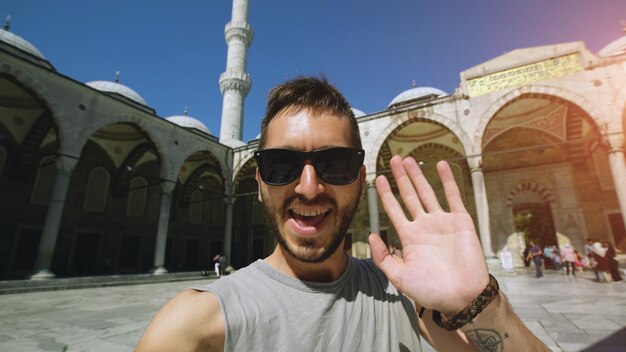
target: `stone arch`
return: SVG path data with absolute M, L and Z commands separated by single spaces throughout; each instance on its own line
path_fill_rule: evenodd
M 540 97 L 544 99 L 549 98 L 557 100 L 563 100 L 576 106 L 583 110 L 594 122 L 597 126 L 601 126 L 606 123 L 606 118 L 600 113 L 599 109 L 584 97 L 576 93 L 560 87 L 533 85 L 527 85 L 505 94 L 498 99 L 482 113 L 478 126 L 475 131 L 474 140 L 472 144 L 467 144 L 473 146 L 473 152 L 479 154 L 483 150 L 482 141 L 484 133 L 492 118 L 503 108 L 519 100 L 527 98 Z
M 506 204 L 509 208 L 513 206 L 514 199 L 517 195 L 523 191 L 528 191 L 537 194 L 540 198 L 542 200 L 547 203 L 552 203 L 556 201 L 553 194 L 548 188 L 541 184 L 531 181 L 527 181 L 518 184 L 509 190 L 506 196 Z
M 247 179 L 253 178 L 256 183 L 255 175 L 256 177 L 256 161 L 251 155 L 236 171 L 233 183 L 233 193 L 236 192 L 241 182 Z
M 189 157 L 196 153 L 205 153 L 211 156 L 211 163 L 216 166 L 215 171 L 219 176 L 223 184 L 227 181 L 230 169 L 230 165 L 227 165 L 228 157 L 225 155 L 218 156 L 213 150 L 207 148 L 205 141 L 203 143 L 191 145 L 188 149 L 183 150 L 179 155 L 185 156 L 180 158 L 176 157 L 175 161 L 171 162 L 172 171 L 177 170 L 177 173 L 184 164 Z
M 3 63 L 1 67 L 0 75 L 16 82 L 30 94 L 41 103 L 50 110 L 54 124 L 58 130 L 58 137 L 64 136 L 65 128 L 62 117 L 68 114 L 63 103 L 57 98 L 55 94 L 47 89 L 45 84 L 41 84 L 40 80 L 29 74 L 29 73 L 9 64 Z M 64 146 L 65 138 L 59 138 L 59 149 L 62 150 Z
M 138 145 L 130 151 L 126 157 L 122 162 L 118 171 L 117 177 L 115 181 L 114 192 L 121 194 L 125 190 L 129 189 L 131 183 L 131 179 L 133 179 L 133 169 L 138 161 L 142 158 L 145 153 L 152 149 L 152 145 L 148 142 L 143 142 Z
M 366 152 L 365 166 L 368 171 L 368 175 L 375 175 L 377 171 L 377 160 L 383 146 L 389 137 L 394 131 L 414 122 L 422 121 L 426 122 L 437 123 L 450 130 L 453 135 L 459 139 L 464 150 L 468 151 L 471 144 L 470 136 L 457 124 L 443 115 L 437 114 L 428 114 L 424 111 L 410 111 L 389 124 L 386 128 L 382 130 L 378 138 L 372 146 Z
M 217 174 L 215 178 L 223 190 L 224 179 L 220 177 L 219 172 L 216 173 L 215 171 L 220 171 L 215 169 L 214 165 L 209 163 L 205 163 L 198 167 L 190 174 L 182 188 L 182 193 L 181 202 L 184 207 L 191 202 L 193 194 L 197 189 L 197 185 L 199 180 L 202 175 L 206 172 L 212 175 Z

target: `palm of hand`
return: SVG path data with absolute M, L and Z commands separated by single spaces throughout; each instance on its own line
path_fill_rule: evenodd
M 449 167 L 446 162 L 439 162 L 438 169 L 451 212 L 445 212 L 439 204 L 433 191 L 413 159 L 409 158 L 403 161 L 398 157 L 393 157 L 391 163 L 393 173 L 398 185 L 402 199 L 413 220 L 407 218 L 398 202 L 392 193 L 387 179 L 383 176 L 377 178 L 377 188 L 385 210 L 397 231 L 403 250 L 402 258 L 391 256 L 379 236 L 370 236 L 373 257 L 375 262 L 399 290 L 414 300 L 420 306 L 441 311 L 448 314 L 454 314 L 462 309 L 481 292 L 488 282 L 488 273 L 472 219 L 463 206 L 459 192 Z

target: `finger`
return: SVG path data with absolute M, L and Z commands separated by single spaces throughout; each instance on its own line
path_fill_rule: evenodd
M 407 217 L 405 216 L 404 211 L 393 194 L 387 178 L 382 175 L 376 178 L 376 188 L 384 209 L 389 218 L 396 229 L 401 227 L 404 223 L 408 221 Z
M 390 160 L 391 169 L 403 202 L 409 212 L 414 219 L 424 212 L 421 202 L 409 175 L 407 173 L 403 164 L 401 157 L 395 156 Z
M 403 262 L 390 254 L 385 244 L 378 234 L 370 234 L 368 239 L 371 249 L 372 257 L 376 265 L 385 275 L 391 282 L 396 282 L 395 276 L 399 269 L 400 265 Z
M 437 168 L 441 181 L 443 185 L 445 195 L 451 212 L 466 212 L 459 189 L 453 174 L 449 165 L 446 161 L 441 161 L 437 163 Z
M 416 162 L 411 156 L 404 159 L 403 164 L 417 191 L 422 204 L 427 212 L 441 211 L 442 209 L 437 199 L 436 194 Z

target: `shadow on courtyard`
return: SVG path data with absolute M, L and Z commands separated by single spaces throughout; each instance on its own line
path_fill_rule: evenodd
M 618 331 L 617 331 L 608 337 L 580 351 L 583 352 L 622 352 L 626 351 L 626 328 L 624 328 Z

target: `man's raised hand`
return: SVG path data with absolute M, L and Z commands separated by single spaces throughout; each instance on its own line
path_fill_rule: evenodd
M 402 260 L 392 256 L 379 236 L 371 234 L 369 238 L 373 258 L 376 264 L 396 287 L 422 307 L 438 310 L 449 316 L 456 314 L 480 294 L 489 281 L 488 272 L 478 237 L 471 217 L 463 205 L 460 193 L 448 163 L 442 160 L 436 165 L 450 210 L 448 213 L 441 207 L 433 190 L 413 158 L 409 157 L 403 160 L 398 156 L 394 156 L 390 163 L 402 200 L 411 218 L 407 217 L 398 201 L 393 194 L 386 176 L 379 176 L 376 180 L 377 190 L 385 211 L 397 232 L 402 246 Z

